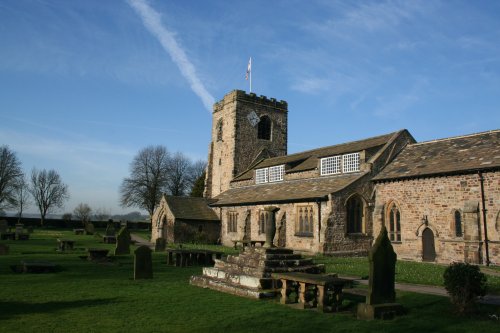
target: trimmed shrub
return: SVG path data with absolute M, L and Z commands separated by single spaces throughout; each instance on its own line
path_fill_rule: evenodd
M 463 314 L 475 310 L 477 298 L 486 295 L 486 283 L 487 279 L 485 274 L 480 271 L 479 266 L 465 263 L 451 263 L 446 269 L 443 275 L 445 288 L 450 296 L 452 304 L 455 306 L 458 313 Z

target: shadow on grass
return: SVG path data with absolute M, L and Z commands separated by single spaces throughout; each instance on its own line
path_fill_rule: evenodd
M 117 298 L 101 298 L 97 299 L 93 299 L 69 301 L 55 301 L 40 303 L 14 302 L 0 302 L 0 321 L 18 315 L 24 315 L 34 313 L 49 313 L 72 308 L 86 307 L 90 307 L 104 305 L 111 303 L 118 303 Z

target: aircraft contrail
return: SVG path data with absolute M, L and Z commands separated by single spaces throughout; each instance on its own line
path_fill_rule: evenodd
M 190 62 L 185 53 L 174 38 L 174 34 L 162 25 L 160 14 L 154 9 L 144 0 L 127 0 L 129 4 L 141 18 L 145 26 L 158 40 L 164 49 L 170 56 L 181 72 L 184 77 L 189 83 L 192 90 L 202 101 L 207 110 L 211 111 L 215 100 L 213 96 L 208 92 L 198 77 L 194 65 Z

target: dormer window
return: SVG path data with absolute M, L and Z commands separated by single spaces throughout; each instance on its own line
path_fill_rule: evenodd
M 254 172 L 256 172 L 256 178 L 255 176 L 256 182 L 256 184 L 265 183 L 269 182 L 268 181 L 268 168 L 264 168 L 262 169 L 258 169 Z
M 321 160 L 321 175 L 326 175 L 337 174 L 341 172 L 341 157 L 340 155 L 338 156 L 334 156 L 323 158 Z
M 283 180 L 284 170 L 284 165 L 281 165 L 277 166 L 269 167 L 269 182 L 274 182 L 281 181 Z
M 360 155 L 358 151 L 357 153 L 353 153 L 333 156 L 321 158 L 320 163 L 320 175 L 322 176 L 335 174 L 355 172 L 360 171 Z
M 360 158 L 359 153 L 352 153 L 350 154 L 346 154 L 342 156 L 343 171 L 344 173 L 355 172 L 360 170 Z
M 284 172 L 285 166 L 283 165 L 277 165 L 279 166 L 275 166 L 267 168 L 256 169 L 255 172 L 255 176 L 256 184 L 258 184 L 270 182 L 274 182 L 283 181 L 284 177 Z

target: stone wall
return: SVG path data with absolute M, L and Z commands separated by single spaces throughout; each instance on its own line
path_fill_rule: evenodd
M 331 196 L 331 205 L 333 208 L 326 221 L 323 249 L 323 253 L 334 255 L 363 255 L 368 253 L 373 239 L 372 214 L 371 214 L 373 203 L 372 205 L 373 186 L 370 180 L 370 176 L 368 175 L 360 179 L 347 188 Z M 347 211 L 346 204 L 348 199 L 353 195 L 357 195 L 363 200 L 363 230 L 359 233 L 347 233 Z
M 323 233 L 321 229 L 324 228 L 324 222 L 330 214 L 331 207 L 329 202 L 324 201 L 322 202 L 309 202 L 278 204 L 271 204 L 281 209 L 276 214 L 276 225 L 277 229 L 274 241 L 274 245 L 282 244 L 286 247 L 296 250 L 314 252 L 321 252 L 322 248 L 320 245 L 323 241 Z M 245 223 L 249 218 L 250 224 L 250 235 L 249 239 L 265 241 L 265 233 L 259 233 L 259 213 L 266 207 L 271 205 L 253 205 L 249 206 L 222 207 L 222 212 L 221 223 L 222 227 L 221 232 L 221 237 L 223 245 L 232 246 L 234 240 L 240 240 L 244 238 L 245 232 Z M 314 219 L 313 220 L 313 232 L 311 236 L 304 236 L 298 235 L 296 231 L 297 206 L 311 205 L 313 208 Z M 228 212 L 233 212 L 238 214 L 237 223 L 237 232 L 228 232 Z
M 182 220 L 176 219 L 174 226 L 174 239 L 175 243 L 182 243 L 191 242 L 202 243 L 215 244 L 219 242 L 220 236 L 220 231 L 221 227 L 219 222 L 212 221 L 192 220 Z
M 393 242 L 393 246 L 400 259 L 421 261 L 423 253 L 422 234 L 427 227 L 433 232 L 434 236 L 436 255 L 436 262 L 447 263 L 454 261 L 465 261 L 475 263 L 485 263 L 485 250 L 480 183 L 478 174 L 445 176 L 377 183 L 375 209 L 373 213 L 374 227 L 374 234 L 378 234 L 383 222 L 389 228 L 385 217 L 390 203 L 395 202 L 399 208 L 401 216 L 401 242 Z M 500 224 L 499 220 L 500 200 L 500 172 L 487 172 L 483 174 L 487 217 L 487 230 L 489 242 L 490 263 L 500 265 Z M 462 218 L 463 237 L 457 237 L 455 233 L 455 211 L 459 211 Z

